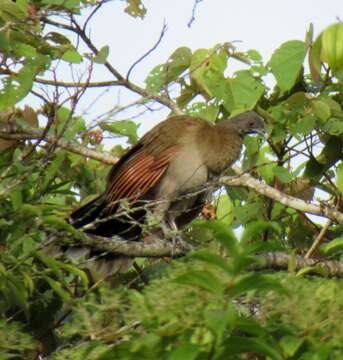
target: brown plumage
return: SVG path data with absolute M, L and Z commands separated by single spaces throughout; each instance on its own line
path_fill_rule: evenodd
M 78 228 L 85 226 L 87 232 L 104 236 L 118 235 L 131 240 L 138 240 L 142 235 L 142 226 L 145 222 L 146 210 L 144 206 L 149 208 L 156 218 L 170 227 L 182 227 L 194 219 L 200 212 L 207 196 L 206 192 L 201 193 L 189 194 L 190 191 L 205 184 L 209 179 L 220 174 L 239 158 L 243 139 L 246 134 L 257 132 L 264 129 L 264 122 L 255 112 L 251 111 L 239 115 L 234 118 L 222 121 L 214 125 L 198 118 L 187 116 L 177 116 L 171 117 L 156 126 L 141 138 L 139 142 L 134 146 L 114 165 L 109 174 L 107 188 L 105 192 L 93 201 L 85 205 L 71 214 L 71 223 Z

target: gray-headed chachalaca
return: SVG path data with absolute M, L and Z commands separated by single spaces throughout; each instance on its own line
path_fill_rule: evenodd
M 204 204 L 208 192 L 194 192 L 194 189 L 201 187 L 214 177 L 219 175 L 239 158 L 244 136 L 264 130 L 264 122 L 255 112 L 251 111 L 241 114 L 231 119 L 220 121 L 214 125 L 201 119 L 189 116 L 173 116 L 160 123 L 143 136 L 112 168 L 108 177 L 107 190 L 94 200 L 78 209 L 71 214 L 71 223 L 78 228 L 84 227 L 86 232 L 107 237 L 116 235 L 129 240 L 137 240 L 145 235 L 146 219 L 147 212 L 151 212 L 153 216 L 165 225 L 173 229 L 182 227 L 198 216 Z

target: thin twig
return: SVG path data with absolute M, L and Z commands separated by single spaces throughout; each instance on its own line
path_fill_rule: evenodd
M 330 219 L 328 219 L 313 243 L 310 248 L 307 252 L 304 257 L 305 259 L 309 259 L 310 258 L 317 253 L 320 245 L 327 231 L 331 225 L 332 224 L 332 220 Z
M 195 14 L 198 4 L 202 2 L 204 0 L 195 0 L 192 10 L 192 14 L 191 18 L 188 23 L 187 25 L 189 28 L 193 25 L 192 24 L 195 20 Z
M 145 89 L 140 87 L 139 86 L 124 78 L 112 65 L 109 61 L 105 61 L 104 65 L 109 71 L 117 80 L 122 82 L 122 86 L 144 97 L 152 99 L 169 108 L 176 114 L 180 115 L 184 113 L 177 103 L 172 100 L 166 95 L 156 95 L 151 93 Z M 72 18 L 72 22 L 73 26 L 62 23 L 59 23 L 45 17 L 42 17 L 42 21 L 46 23 L 72 32 L 79 36 L 95 56 L 100 52 L 73 17 Z
M 129 78 L 131 73 L 135 67 L 137 65 L 147 57 L 158 47 L 162 40 L 167 30 L 167 26 L 166 23 L 163 23 L 163 26 L 158 39 L 151 49 L 150 49 L 132 64 L 128 71 L 126 76 L 126 80 L 129 81 Z

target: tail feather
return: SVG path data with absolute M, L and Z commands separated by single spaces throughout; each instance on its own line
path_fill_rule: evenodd
M 75 228 L 79 228 L 87 224 L 88 224 L 97 219 L 103 209 L 105 205 L 104 199 L 102 194 L 94 199 L 72 212 L 70 216 L 71 222 L 71 223 Z
M 87 259 L 85 263 L 87 268 L 94 279 L 98 278 L 100 276 L 108 276 L 118 273 L 127 272 L 133 261 L 133 259 L 126 256 L 109 254 L 109 255 L 103 254 L 86 247 L 75 246 L 73 247 L 69 247 L 64 253 L 67 257 L 74 261 L 81 261 Z M 103 211 L 106 205 L 103 194 L 94 199 L 77 209 L 70 215 L 70 223 L 76 228 L 80 228 L 91 223 L 100 218 Z M 123 221 L 114 219 L 109 220 L 99 224 L 93 228 L 85 231 L 87 233 L 108 237 L 117 235 L 126 230 L 127 226 Z

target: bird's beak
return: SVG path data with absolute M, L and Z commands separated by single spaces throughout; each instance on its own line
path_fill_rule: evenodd
M 256 134 L 260 135 L 265 138 L 266 138 L 267 133 L 266 129 L 262 129 L 263 128 L 259 129 L 255 129 L 250 131 L 248 131 L 244 133 L 248 135 L 252 134 Z
M 255 130 L 255 133 L 264 137 L 265 139 L 267 135 L 267 132 L 265 128 L 261 129 L 259 129 Z

